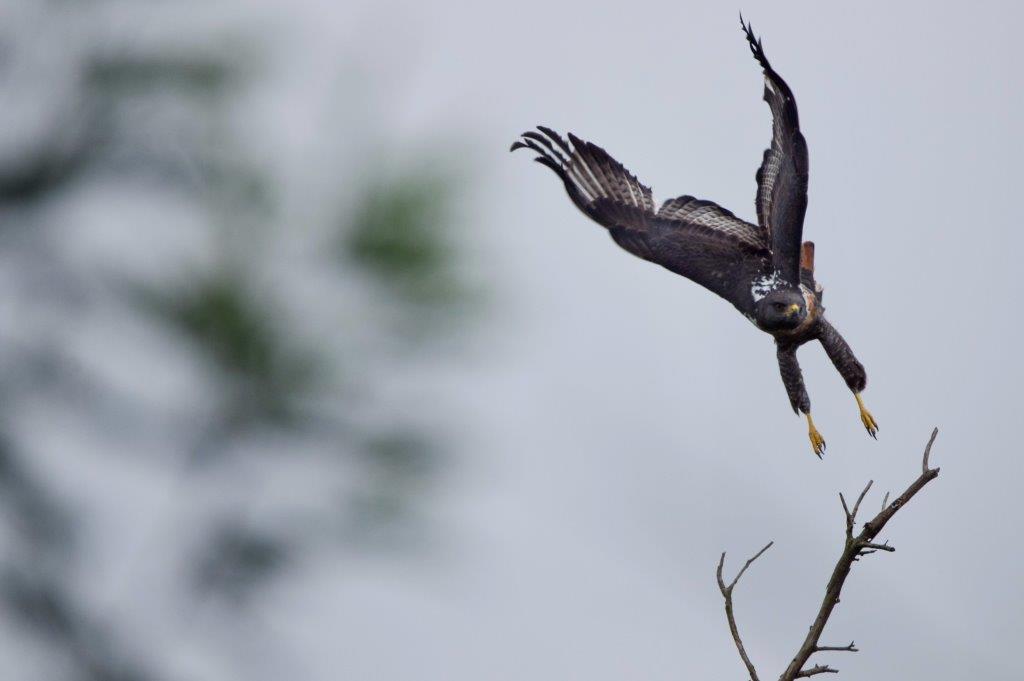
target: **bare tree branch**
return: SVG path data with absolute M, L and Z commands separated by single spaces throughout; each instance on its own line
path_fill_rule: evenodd
M 931 449 L 938 432 L 937 427 L 932 433 L 924 451 L 921 474 L 890 504 L 887 491 L 880 512 L 866 523 L 858 534 L 854 534 L 857 513 L 874 481 L 869 481 L 850 510 L 843 494 L 839 494 L 845 517 L 845 541 L 843 551 L 836 564 L 827 585 L 824 598 L 804 640 L 796 654 L 778 680 L 789 681 L 839 671 L 829 666 L 819 664 L 804 668 L 812 654 L 823 652 L 858 652 L 853 641 L 847 646 L 820 646 L 819 640 L 835 606 L 839 603 L 841 590 L 855 562 L 861 557 L 879 551 L 892 552 L 896 550 L 886 542 L 878 543 L 874 540 L 893 516 L 929 482 L 938 476 L 940 469 L 928 467 Z M 732 590 L 747 568 L 773 544 L 771 542 L 746 563 L 731 583 L 726 585 L 722 576 L 725 554 L 720 559 L 717 572 L 718 584 L 725 600 L 725 610 L 732 635 L 740 655 L 750 674 L 751 681 L 759 681 L 755 670 L 746 653 L 738 633 L 733 612 Z
M 851 520 L 855 520 L 861 504 L 863 500 L 867 493 L 870 489 L 873 484 L 873 480 L 869 480 L 866 486 L 859 496 L 853 508 Z
M 857 652 L 860 650 L 855 647 L 855 642 L 851 641 L 851 643 L 846 646 L 815 646 L 814 653 L 831 651 L 836 652 Z
M 770 542 L 747 561 L 731 582 L 726 586 L 723 577 L 723 571 L 726 552 L 722 552 L 716 574 L 718 585 L 725 601 L 725 610 L 730 631 L 740 656 L 749 673 L 751 681 L 759 681 L 756 670 L 746 652 L 737 628 L 733 608 L 732 592 L 739 580 L 752 563 L 768 550 L 774 543 Z
M 927 474 L 929 470 L 929 460 L 932 447 L 938 433 L 938 427 L 934 428 L 925 449 L 922 464 L 922 475 Z M 937 475 L 939 469 L 935 469 Z
M 839 496 L 845 516 L 846 528 L 846 532 L 848 539 L 852 539 L 853 522 L 853 518 L 846 502 L 844 495 L 840 491 Z
M 866 550 L 869 549 L 873 552 L 878 550 L 890 552 L 894 552 L 896 548 L 889 545 L 886 543 L 880 544 L 870 543 L 863 544 L 862 553 L 866 553 Z

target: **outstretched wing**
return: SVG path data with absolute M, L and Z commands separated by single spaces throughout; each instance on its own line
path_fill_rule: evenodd
M 537 153 L 536 161 L 552 169 L 561 179 L 571 200 L 585 214 L 608 229 L 613 239 L 626 250 L 692 280 L 731 302 L 743 312 L 750 312 L 749 281 L 766 268 L 770 256 L 765 234 L 758 226 L 746 222 L 716 204 L 686 196 L 668 200 L 656 211 L 651 191 L 601 148 L 569 134 L 568 142 L 552 130 L 542 127 L 524 134 L 510 149 L 528 148 Z
M 757 186 L 756 205 L 759 224 L 769 233 L 774 265 L 786 281 L 797 287 L 800 283 L 799 262 L 804 217 L 807 205 L 808 173 L 808 154 L 805 140 L 800 131 L 797 107 L 793 93 L 785 82 L 771 67 L 764 53 L 760 39 L 756 39 L 749 23 L 744 23 L 741 15 L 741 24 L 753 54 L 762 67 L 765 78 L 764 100 L 769 104 L 773 117 L 772 144 L 764 153 L 763 161 L 756 175 Z

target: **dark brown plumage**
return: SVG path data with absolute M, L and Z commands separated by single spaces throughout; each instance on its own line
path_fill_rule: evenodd
M 614 241 L 628 252 L 680 274 L 727 300 L 758 327 L 775 338 L 781 375 L 794 411 L 806 415 L 812 447 L 819 457 L 826 447 L 810 416 L 810 403 L 796 358 L 796 348 L 814 339 L 819 341 L 857 399 L 863 424 L 874 438 L 878 425 L 864 407 L 860 395 L 866 384 L 866 373 L 843 338 L 823 317 L 822 290 L 813 277 L 813 244 L 802 241 L 803 222 L 807 206 L 808 150 L 800 129 L 796 101 L 788 85 L 771 66 L 759 40 L 741 16 L 741 23 L 752 53 L 763 69 L 765 80 L 764 98 L 773 113 L 772 140 L 756 173 L 757 191 L 755 202 L 758 224 L 746 222 L 718 204 L 686 195 L 667 200 L 656 209 L 651 190 L 601 148 L 570 133 L 567 139 L 543 125 L 522 135 L 510 149 L 528 148 L 537 154 L 535 160 L 551 169 L 562 181 L 571 200 L 587 216 L 607 228 Z

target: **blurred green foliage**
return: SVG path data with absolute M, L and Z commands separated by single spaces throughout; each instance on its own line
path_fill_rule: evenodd
M 176 52 L 158 44 L 147 50 L 144 39 L 123 53 L 103 43 L 84 47 L 68 78 L 75 86 L 53 96 L 68 115 L 59 128 L 39 136 L 28 153 L 0 160 L 0 219 L 32 225 L 24 257 L 39 257 L 47 276 L 91 284 L 76 290 L 75 312 L 83 318 L 99 308 L 137 316 L 183 344 L 209 368 L 219 408 L 174 431 L 161 445 L 180 448 L 182 467 L 152 468 L 188 481 L 214 469 L 186 465 L 198 459 L 231 466 L 227 453 L 244 458 L 252 442 L 265 446 L 269 430 L 288 464 L 336 478 L 345 498 L 327 500 L 327 518 L 307 518 L 310 532 L 282 534 L 277 524 L 290 512 L 266 502 L 263 525 L 250 521 L 245 499 L 189 526 L 190 543 L 181 549 L 188 584 L 201 598 L 213 591 L 240 605 L 271 579 L 284 573 L 310 542 L 345 542 L 349 551 L 422 531 L 422 502 L 445 461 L 441 434 L 411 421 L 387 394 L 404 361 L 431 359 L 424 344 L 396 358 L 395 321 L 421 338 L 464 327 L 466 306 L 477 295 L 464 278 L 460 206 L 465 184 L 457 165 L 427 154 L 406 154 L 388 171 L 359 173 L 366 181 L 349 204 L 309 212 L 328 216 L 322 230 L 334 251 L 327 259 L 318 254 L 281 276 L 305 277 L 302 266 L 335 268 L 359 278 L 336 277 L 338 306 L 361 315 L 353 322 L 370 342 L 305 334 L 316 321 L 288 313 L 307 308 L 293 288 L 258 286 L 277 246 L 301 232 L 281 219 L 280 201 L 287 193 L 277 169 L 251 160 L 267 157 L 260 140 L 234 134 L 247 114 L 230 99 L 259 77 L 259 58 L 248 48 L 240 53 L 213 47 L 193 51 L 189 40 Z M 98 617 L 71 574 L 86 531 L 52 482 L 25 463 L 54 454 L 11 445 L 5 420 L 23 400 L 38 399 L 31 387 L 10 385 L 0 403 L 0 507 L 18 545 L 0 560 L 0 594 L 8 612 L 77 662 L 80 679 L 165 678 L 158 669 L 144 675 L 126 663 L 118 638 L 126 623 Z M 122 273 L 78 272 L 79 262 L 56 247 L 64 230 L 76 230 L 74 212 L 58 213 L 71 224 L 49 224 L 48 202 L 73 201 L 72 191 L 112 185 L 141 176 L 155 179 L 171 202 L 181 202 L 207 222 L 212 253 L 204 253 L 203 264 L 173 263 L 191 275 L 176 280 L 126 267 L 133 278 L 123 286 L 94 285 L 106 274 L 123 285 Z M 68 421 L 88 421 L 107 437 L 118 437 L 117 417 L 133 420 L 139 413 L 118 414 L 117 390 L 96 375 L 88 401 L 109 404 L 104 417 L 83 410 Z M 34 340 L 39 365 L 61 376 L 74 334 L 55 324 Z M 51 396 L 48 408 L 60 413 L 82 403 Z M 170 504 L 190 504 L 188 483 Z M 167 414 L 144 414 L 143 423 L 162 423 Z M 355 159 L 340 159 L 339 165 L 359 166 Z M 47 462 L 61 466 L 63 451 Z
M 208 545 L 200 549 L 194 575 L 198 588 L 204 591 L 226 596 L 237 602 L 243 602 L 252 592 L 253 588 L 262 584 L 285 567 L 288 556 L 287 544 L 285 539 L 249 528 L 244 528 L 233 521 L 211 534 Z
M 38 570 L 24 570 L 13 569 L 4 572 L 0 581 L 0 592 L 9 611 L 17 615 L 22 623 L 59 651 L 71 674 L 64 678 L 79 678 L 91 681 L 142 681 L 158 678 L 132 657 L 119 648 L 109 635 L 104 624 L 78 604 L 65 586 L 52 576 Z
M 450 307 L 466 299 L 467 290 L 455 272 L 459 255 L 452 228 L 455 221 L 455 180 L 445 171 L 433 170 L 402 175 L 379 181 L 367 187 L 343 236 L 343 252 L 360 264 L 382 284 L 406 303 L 434 307 Z
M 140 289 L 140 299 L 148 309 L 177 329 L 223 373 L 225 391 L 224 420 L 228 426 L 266 422 L 281 425 L 293 424 L 299 415 L 298 404 L 312 389 L 324 360 L 311 351 L 298 348 L 294 336 L 285 333 L 281 326 L 282 316 L 246 286 L 243 275 L 231 269 L 225 269 L 169 289 Z
M 135 90 L 166 86 L 178 86 L 186 89 L 213 92 L 221 91 L 230 84 L 237 68 L 221 56 L 204 58 L 200 55 L 154 55 L 143 54 L 128 58 L 113 59 L 109 58 L 95 60 L 87 66 L 86 81 L 89 87 L 110 90 Z
M 63 554 L 73 549 L 72 519 L 64 507 L 26 467 L 16 447 L 5 434 L 0 433 L 0 502 L 5 510 L 15 521 L 14 528 L 33 553 L 59 552 Z

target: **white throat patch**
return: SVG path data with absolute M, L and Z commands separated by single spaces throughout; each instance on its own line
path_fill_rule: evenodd
M 771 275 L 763 276 L 753 280 L 750 291 L 754 302 L 757 302 L 764 298 L 770 292 L 780 287 L 783 282 L 779 270 L 774 270 Z

